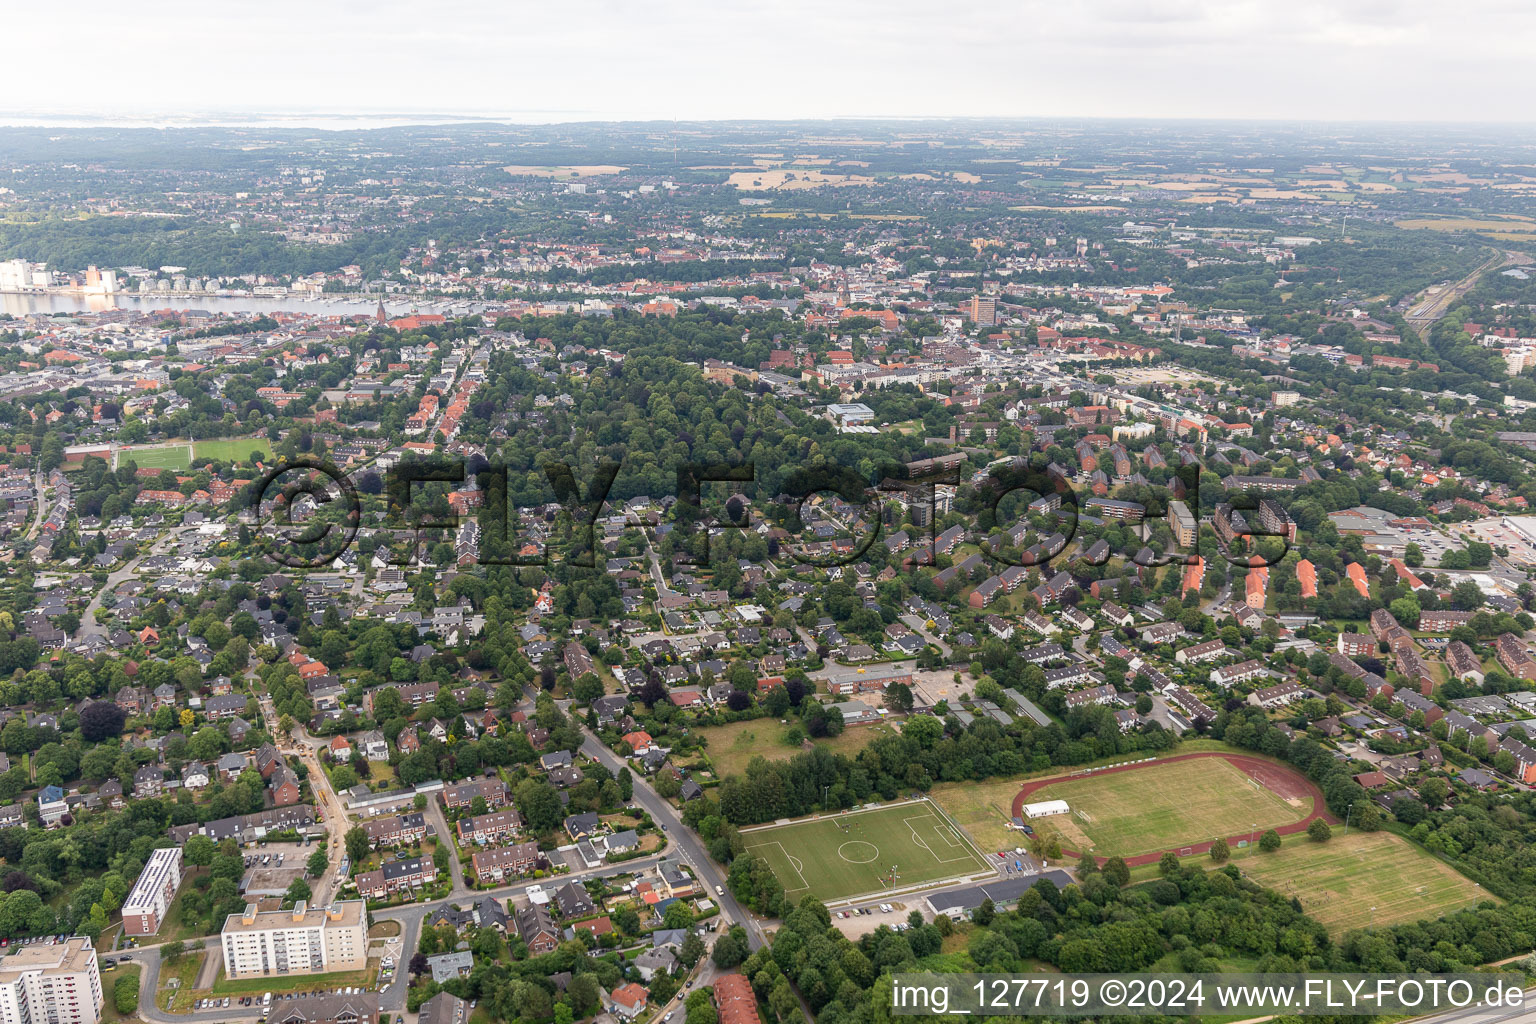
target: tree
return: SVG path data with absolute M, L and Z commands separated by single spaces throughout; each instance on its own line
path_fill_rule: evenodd
M 317 877 L 323 874 L 328 864 L 328 859 L 324 849 L 317 849 L 309 856 L 306 867 L 308 874 L 313 877 Z
M 612 913 L 611 918 L 614 927 L 620 932 L 626 935 L 638 935 L 641 927 L 638 915 L 632 907 L 623 906 Z
M 419 976 L 428 969 L 428 958 L 426 954 L 421 952 L 417 952 L 411 958 L 408 965 L 408 969 L 413 976 Z
M 1277 831 L 1273 829 L 1269 829 L 1262 834 L 1259 843 L 1259 849 L 1264 852 L 1274 852 L 1280 849 L 1282 844 L 1281 838 Z
M 564 819 L 563 809 L 558 794 L 550 784 L 540 779 L 528 779 L 520 783 L 515 794 L 515 805 L 521 810 L 531 832 L 546 833 L 554 831 Z
M 1382 824 L 1381 815 L 1375 803 L 1363 802 L 1357 806 L 1352 819 L 1360 830 L 1366 832 L 1371 832 L 1379 830 Z
M 1180 867 L 1178 856 L 1174 853 L 1170 851 L 1163 854 L 1159 862 L 1159 872 L 1161 876 L 1166 878 L 1178 873 Z
M 312 895 L 312 891 L 309 885 L 301 877 L 294 879 L 285 894 L 285 899 L 296 904 L 301 901 L 308 901 Z
M 1418 792 L 1421 798 L 1430 809 L 1436 809 L 1443 805 L 1449 794 L 1449 786 L 1445 779 L 1437 776 L 1428 779 L 1421 785 Z
M 1130 879 L 1130 873 L 1128 865 L 1122 857 L 1116 856 L 1107 859 L 1102 869 L 1102 874 L 1116 885 L 1122 887 L 1128 884 Z
M 121 734 L 127 717 L 125 711 L 114 703 L 107 701 L 96 701 L 87 706 L 79 712 L 79 725 L 82 738 L 88 743 L 98 743 Z
M 359 826 L 353 826 L 345 835 L 345 846 L 349 859 L 354 866 L 362 862 L 366 857 L 370 847 L 367 833 Z
M 210 837 L 199 835 L 190 836 L 184 845 L 183 856 L 187 863 L 196 866 L 206 866 L 211 864 L 216 851 L 215 845 Z
M 1319 843 L 1327 842 L 1331 837 L 1331 829 L 1327 822 L 1321 818 L 1315 818 L 1308 827 L 1307 834 L 1312 841 Z
M 695 933 L 690 931 L 679 950 L 678 959 L 686 968 L 690 969 L 698 963 L 705 951 L 703 940 Z
M 681 900 L 677 900 L 669 905 L 664 913 L 663 919 L 664 927 L 671 929 L 686 929 L 693 923 L 693 915 L 687 904 Z
M 113 994 L 114 1005 L 119 1015 L 126 1017 L 132 1015 L 137 1008 L 139 999 L 138 984 L 139 980 L 137 971 L 122 974 L 114 983 Z
M 716 966 L 723 970 L 729 970 L 739 965 L 746 959 L 749 949 L 746 932 L 740 925 L 731 928 L 727 933 L 716 940 L 712 953 L 712 959 Z

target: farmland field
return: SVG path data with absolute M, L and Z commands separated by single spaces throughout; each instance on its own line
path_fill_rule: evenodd
M 1316 844 L 1301 835 L 1285 837 L 1281 850 L 1268 854 L 1256 851 L 1244 854 L 1234 862 L 1251 880 L 1299 900 L 1305 912 L 1325 925 L 1335 934 L 1373 922 L 1379 926 L 1432 918 L 1494 897 L 1446 864 L 1402 838 L 1387 832 L 1337 834 L 1328 843 Z
M 989 868 L 983 854 L 926 799 L 869 810 L 805 819 L 742 832 L 746 850 L 768 861 L 792 902 L 809 893 L 822 900 L 835 900 L 971 874 Z
M 1071 813 L 1037 819 L 1033 824 L 1042 835 L 1055 835 L 1066 850 L 1099 856 L 1146 857 L 1165 850 L 1195 849 L 1217 837 L 1228 838 L 1297 824 L 1314 812 L 1313 801 L 1303 794 L 1270 787 L 1280 779 L 1258 779 L 1226 757 L 1217 755 L 1176 758 L 1112 771 L 1044 781 L 1027 794 L 1028 803 L 1062 799 L 1070 805 Z

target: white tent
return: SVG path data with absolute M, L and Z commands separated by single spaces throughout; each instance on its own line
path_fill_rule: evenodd
M 1027 804 L 1023 807 L 1025 816 L 1032 819 L 1052 815 L 1070 813 L 1070 808 L 1065 800 L 1052 800 L 1043 802 Z

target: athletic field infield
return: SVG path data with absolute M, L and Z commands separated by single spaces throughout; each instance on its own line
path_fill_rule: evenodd
M 1122 856 L 1132 865 L 1156 861 L 1163 851 L 1186 855 L 1205 852 L 1214 838 L 1223 838 L 1233 846 L 1253 840 L 1270 827 L 1285 835 L 1303 831 L 1312 818 L 1326 815 L 1321 794 L 1303 775 L 1284 765 L 1254 756 L 1210 752 L 1119 765 L 1091 772 L 1027 782 L 1014 801 L 1014 814 L 1022 814 L 1025 803 L 1066 800 L 1070 813 L 1035 818 L 1030 824 L 1042 835 L 1056 835 L 1064 851 L 1074 856 L 1089 852 L 1100 859 Z
M 744 831 L 742 836 L 748 852 L 766 859 L 792 901 L 809 894 L 827 902 L 973 874 L 990 867 L 981 851 L 928 800 L 793 821 Z

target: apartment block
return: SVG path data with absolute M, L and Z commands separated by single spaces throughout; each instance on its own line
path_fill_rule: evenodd
M 312 908 L 302 900 L 291 910 L 260 911 L 255 904 L 248 905 L 242 914 L 228 916 L 221 935 L 226 977 L 239 978 L 295 975 L 360 970 L 366 967 L 366 914 L 363 900 L 342 901 L 325 908 Z
M 125 934 L 139 936 L 155 935 L 166 915 L 182 881 L 182 850 L 179 846 L 154 850 L 121 908 Z
M 22 947 L 0 959 L 0 1024 L 96 1024 L 101 1018 L 104 1001 L 95 948 L 89 939 L 75 935 L 62 943 Z

